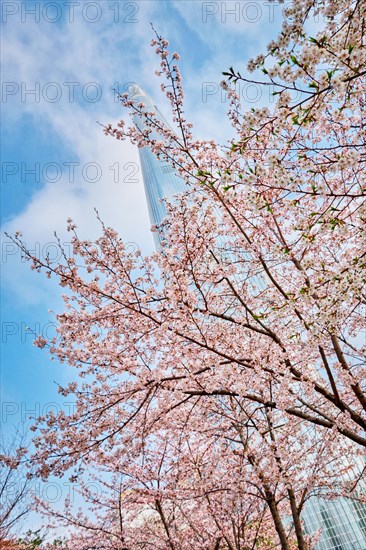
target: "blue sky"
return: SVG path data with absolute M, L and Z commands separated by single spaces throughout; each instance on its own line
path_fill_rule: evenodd
M 97 122 L 106 123 L 128 117 L 114 97 L 112 88 L 118 86 L 122 91 L 126 82 L 138 82 L 170 118 L 160 90 L 160 82 L 154 74 L 159 62 L 149 44 L 153 35 L 150 23 L 170 41 L 170 50 L 179 52 L 186 96 L 186 112 L 197 137 L 224 141 L 231 133 L 225 117 L 227 104 L 218 89 L 223 71 L 232 65 L 243 73 L 249 58 L 265 50 L 266 43 L 277 34 L 282 7 L 265 1 L 251 2 L 201 2 L 197 0 L 145 1 L 37 1 L 17 2 L 4 0 L 2 4 L 2 61 L 3 65 L 2 104 L 2 324 L 1 389 L 3 430 L 6 434 L 31 414 L 43 414 L 51 402 L 54 408 L 64 405 L 54 381 L 62 384 L 73 375 L 68 368 L 51 362 L 47 352 L 35 348 L 26 327 L 44 335 L 53 335 L 53 312 L 61 312 L 60 289 L 56 283 L 32 272 L 4 234 L 20 230 L 28 247 L 41 255 L 52 251 L 55 230 L 67 247 L 66 219 L 71 216 L 79 227 L 81 236 L 92 240 L 99 235 L 99 227 L 93 208 L 97 207 L 104 222 L 118 230 L 125 241 L 138 243 L 146 254 L 154 250 L 136 149 L 131 144 L 118 142 L 104 136 Z M 242 91 L 244 108 L 269 101 L 254 88 Z

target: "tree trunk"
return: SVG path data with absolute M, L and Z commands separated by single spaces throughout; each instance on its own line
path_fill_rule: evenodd
M 270 491 L 266 490 L 267 501 L 269 506 L 276 530 L 280 539 L 281 545 L 282 550 L 290 550 L 290 548 L 285 530 L 283 526 L 281 518 L 278 512 L 277 506 L 273 495 Z
M 300 517 L 298 510 L 294 493 L 291 487 L 288 491 L 292 514 L 295 530 L 299 550 L 306 550 L 307 546 L 304 539 L 302 527 Z

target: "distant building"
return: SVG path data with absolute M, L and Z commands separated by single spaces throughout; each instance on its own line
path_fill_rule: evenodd
M 160 226 L 167 214 L 164 204 L 161 199 L 166 198 L 172 200 L 174 195 L 182 193 L 186 191 L 186 184 L 180 177 L 175 174 L 171 165 L 163 160 L 159 160 L 153 152 L 147 147 L 139 148 L 139 154 L 144 185 L 150 219 L 152 225 Z M 131 93 L 131 98 L 136 104 L 143 103 L 148 111 L 155 111 L 157 117 L 166 127 L 170 128 L 170 126 L 155 104 L 154 105 L 148 96 L 136 85 Z M 141 129 L 145 126 L 142 119 L 138 115 L 134 115 L 134 124 Z M 159 233 L 154 231 L 154 239 L 157 251 L 161 246 Z M 152 132 L 151 136 L 157 139 L 161 139 L 157 132 Z

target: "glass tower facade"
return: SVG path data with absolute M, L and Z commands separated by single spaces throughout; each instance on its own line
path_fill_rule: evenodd
M 151 224 L 153 225 L 160 226 L 167 214 L 165 206 L 162 201 L 163 197 L 173 202 L 174 195 L 180 194 L 186 191 L 186 185 L 182 178 L 176 175 L 171 165 L 165 161 L 160 159 L 151 151 L 149 147 L 138 148 L 145 192 Z M 137 105 L 142 102 L 148 111 L 154 111 L 156 116 L 167 128 L 172 129 L 157 107 L 143 91 L 138 86 L 134 85 L 129 98 Z M 136 127 L 142 130 L 145 126 L 144 120 L 135 114 L 133 118 Z M 153 232 L 155 244 L 157 251 L 161 246 L 161 235 L 157 232 Z M 161 138 L 157 132 L 153 130 L 150 136 L 160 141 Z
M 321 528 L 322 532 L 321 536 L 314 550 L 362 550 L 366 549 L 366 506 L 354 500 L 343 498 L 334 499 L 330 501 L 319 497 L 311 497 L 305 507 L 302 517 L 304 521 L 306 533 L 312 534 Z
M 313 550 L 366 550 L 366 506 L 354 500 L 343 498 L 328 500 L 319 496 L 312 496 L 305 505 L 302 516 L 306 533 L 313 534 L 321 528 L 321 535 Z M 174 199 L 174 195 L 185 192 L 187 188 L 185 182 L 175 174 L 173 168 L 165 161 L 159 160 L 156 156 L 148 147 L 139 148 L 139 153 L 145 191 L 151 223 L 159 227 L 167 214 L 165 207 L 162 202 L 162 198 Z M 136 104 L 143 103 L 148 111 L 154 111 L 156 116 L 166 127 L 170 128 L 168 123 L 158 109 L 144 92 L 138 86 L 134 86 L 129 98 Z M 143 120 L 136 114 L 133 121 L 137 127 L 142 130 L 145 126 Z M 154 235 L 155 244 L 157 251 L 161 246 L 161 238 L 156 231 Z M 360 488 L 365 495 L 366 489 L 366 482 L 361 482 Z M 355 468 L 361 472 L 364 465 L 361 460 Z M 160 139 L 159 135 L 152 132 L 151 137 Z

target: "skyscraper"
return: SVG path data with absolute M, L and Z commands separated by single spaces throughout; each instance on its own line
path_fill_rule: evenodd
M 318 530 L 322 530 L 321 536 L 314 550 L 366 550 L 366 506 L 352 499 L 340 498 L 331 501 L 319 496 L 311 496 L 303 511 L 302 516 L 306 533 L 313 534 Z M 163 160 L 159 160 L 156 156 L 147 146 L 139 149 L 140 160 L 151 223 L 160 226 L 166 215 L 166 210 L 160 199 L 165 198 L 172 200 L 175 195 L 186 191 L 186 184 L 180 177 L 175 174 L 171 165 Z M 139 87 L 135 86 L 130 96 L 136 105 L 142 102 L 148 111 L 155 111 L 157 118 L 170 128 L 168 123 L 159 110 Z M 134 121 L 137 127 L 141 129 L 145 126 L 142 118 L 136 115 Z M 161 245 L 160 238 L 157 232 L 153 234 L 157 250 Z M 361 472 L 364 465 L 361 460 L 355 467 Z M 160 139 L 159 135 L 153 132 L 150 136 Z M 363 490 L 366 490 L 366 483 L 362 482 Z
M 153 152 L 147 146 L 139 149 L 140 162 L 150 219 L 152 225 L 160 226 L 167 214 L 166 209 L 162 201 L 164 197 L 171 201 L 175 195 L 186 191 L 186 184 L 182 179 L 176 175 L 171 165 L 163 160 L 159 160 Z M 157 117 L 166 127 L 170 128 L 168 123 L 157 107 L 141 89 L 141 88 L 135 84 L 130 92 L 130 97 L 136 105 L 142 102 L 148 111 L 155 111 Z M 142 129 L 144 126 L 143 121 L 137 114 L 133 117 L 136 127 Z M 154 238 L 156 249 L 159 249 L 161 245 L 161 238 L 159 232 L 154 232 Z M 157 132 L 153 131 L 151 135 L 152 138 L 161 139 Z

